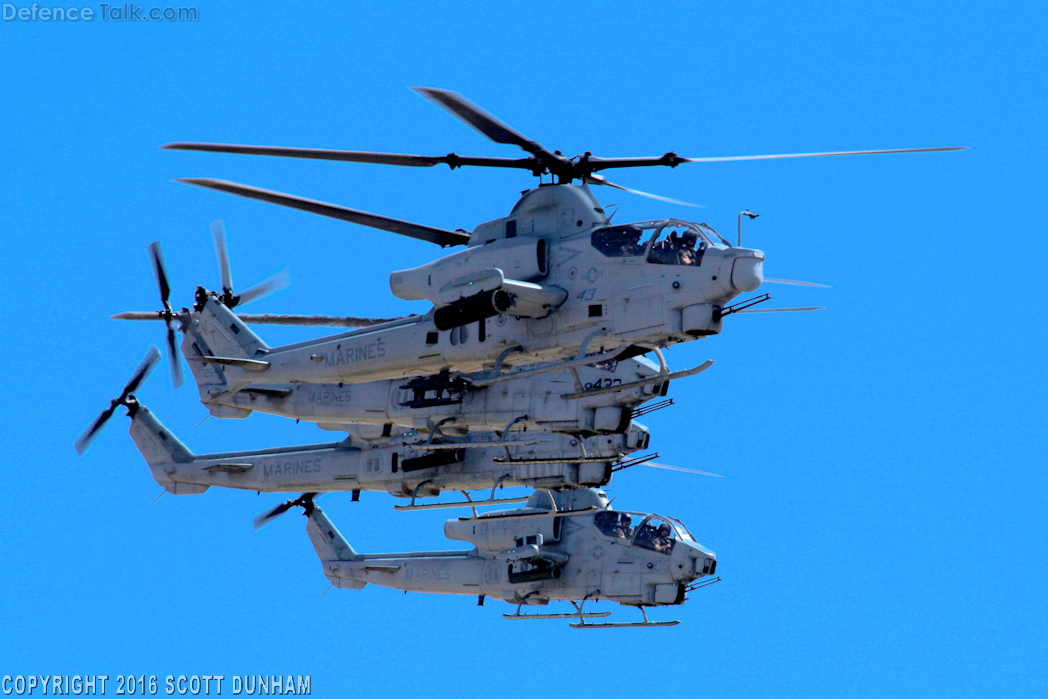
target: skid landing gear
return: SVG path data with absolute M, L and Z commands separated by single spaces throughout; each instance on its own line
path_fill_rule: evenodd
M 540 613 L 532 614 L 521 614 L 521 607 L 529 596 L 535 593 L 530 593 L 519 602 L 515 613 L 502 615 L 504 619 L 579 619 L 583 624 L 586 618 L 601 618 L 610 616 L 611 612 L 600 612 L 584 613 L 582 608 L 586 600 L 584 599 L 579 603 L 570 601 L 576 611 L 573 613 L 560 613 L 544 614 Z
M 646 612 L 643 607 L 637 607 L 641 612 L 643 616 L 643 622 L 622 622 L 586 623 L 585 621 L 569 624 L 573 628 L 593 628 L 597 629 L 604 628 L 622 628 L 645 627 L 665 627 L 679 625 L 679 620 L 661 621 L 650 621 L 647 617 Z

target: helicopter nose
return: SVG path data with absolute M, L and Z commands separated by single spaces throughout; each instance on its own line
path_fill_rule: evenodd
M 694 572 L 698 575 L 714 575 L 716 570 L 717 564 L 716 556 L 711 552 L 704 552 L 704 555 L 700 556 L 694 558 Z
M 758 289 L 763 281 L 763 267 L 764 255 L 758 251 L 754 251 L 734 258 L 731 276 L 732 287 L 741 292 L 750 292 Z

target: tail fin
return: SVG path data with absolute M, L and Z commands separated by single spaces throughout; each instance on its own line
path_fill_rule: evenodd
M 349 567 L 339 565 L 340 561 L 357 561 L 360 557 L 338 531 L 319 507 L 311 504 L 307 509 L 308 519 L 306 530 L 320 560 L 324 574 L 333 586 L 342 589 L 362 589 L 367 583 L 353 578 Z
M 252 410 L 213 403 L 213 397 L 226 393 L 228 386 L 225 371 L 221 364 L 197 361 L 197 357 L 210 356 L 246 359 L 255 357 L 268 351 L 269 347 L 242 322 L 232 311 L 213 296 L 208 296 L 193 317 L 193 321 L 186 327 L 182 347 L 198 389 L 201 402 L 217 417 L 242 419 L 251 414 Z
M 148 465 L 155 480 L 169 492 L 177 494 L 195 494 L 205 492 L 209 486 L 182 483 L 173 481 L 167 471 L 175 465 L 192 462 L 196 457 L 185 445 L 166 429 L 154 415 L 145 407 L 134 402 L 129 408 L 131 420 L 129 434 Z
M 358 555 L 344 538 L 319 507 L 313 505 L 311 510 L 308 514 L 307 532 L 321 562 L 336 561 L 346 561 L 358 559 Z
M 206 342 L 215 356 L 250 359 L 266 353 L 270 348 L 234 313 L 211 294 L 202 305 L 198 304 L 199 312 L 194 316 L 199 324 L 197 328 L 202 335 L 207 338 Z

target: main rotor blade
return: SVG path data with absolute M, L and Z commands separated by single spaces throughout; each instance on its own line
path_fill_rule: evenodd
M 140 321 L 144 320 L 149 321 L 161 321 L 165 320 L 163 312 L 151 311 L 153 312 L 124 312 L 112 315 L 108 318 L 119 320 L 133 320 Z
M 410 317 L 404 316 L 385 318 L 357 317 L 353 316 L 307 315 L 246 314 L 236 314 L 243 322 L 251 324 L 259 324 L 301 326 L 342 327 L 367 327 Z M 148 318 L 121 318 L 135 320 Z
M 163 144 L 162 149 L 171 150 L 241 154 L 364 163 L 414 167 L 430 167 L 440 164 L 447 164 L 453 168 L 465 165 L 527 169 L 534 169 L 534 162 L 530 159 L 521 159 L 463 156 L 452 153 L 441 156 L 432 156 L 378 152 L 369 152 L 323 149 L 183 142 Z
M 969 149 L 965 147 L 943 147 L 900 149 L 830 152 L 787 154 L 701 158 L 683 158 L 682 162 L 715 162 L 761 160 L 796 158 L 833 156 L 880 154 L 958 151 Z
M 642 465 L 656 468 L 676 471 L 719 478 L 724 478 L 724 476 L 718 474 L 682 467 L 672 465 L 653 462 L 647 462 Z
M 469 234 L 465 232 L 444 230 L 312 200 L 221 180 L 206 178 L 181 178 L 176 181 L 289 207 L 391 232 L 444 246 L 465 245 L 469 240 Z
M 800 307 L 786 308 L 764 309 L 754 309 L 735 311 L 739 314 L 750 313 L 767 313 L 790 312 L 812 311 L 819 310 L 824 310 L 826 306 L 821 306 L 817 307 Z
M 246 314 L 237 313 L 238 317 L 244 322 L 250 324 L 259 324 L 295 326 L 338 327 L 368 327 L 393 321 L 402 320 L 411 316 L 401 316 L 382 318 L 372 317 L 320 315 Z M 110 319 L 121 320 L 148 321 L 164 321 L 163 317 L 156 312 L 124 312 L 110 316 Z
M 429 99 L 453 114 L 496 143 L 519 146 L 522 150 L 536 156 L 552 172 L 557 170 L 559 165 L 573 175 L 574 165 L 570 159 L 549 150 L 536 141 L 528 138 L 469 100 L 459 93 L 447 90 L 423 87 L 413 87 L 415 92 Z
M 588 184 L 593 184 L 607 186 L 633 194 L 668 203 L 699 208 L 707 208 L 704 206 L 690 203 L 625 187 L 611 182 L 599 175 L 587 174 L 583 176 L 583 181 Z
M 852 151 L 741 156 L 694 158 L 683 158 L 672 152 L 656 157 L 603 158 L 587 155 L 579 164 L 590 171 L 616 168 L 662 166 L 675 167 L 680 164 L 699 162 L 720 162 L 815 157 L 854 155 L 935 152 L 967 150 L 969 147 L 934 147 L 927 148 Z
M 227 242 L 223 220 L 219 219 L 212 222 L 210 226 L 220 271 L 222 287 L 224 292 L 231 292 L 233 288 Z
M 822 288 L 833 288 L 828 285 L 817 283 L 793 280 L 773 278 L 764 277 L 762 282 L 809 287 Z

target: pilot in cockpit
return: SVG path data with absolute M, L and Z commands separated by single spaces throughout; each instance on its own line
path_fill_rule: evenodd
M 655 551 L 663 552 L 668 551 L 672 546 L 673 541 L 672 536 L 672 530 L 669 524 L 664 522 L 659 527 L 653 539 L 653 543 Z
M 631 535 L 632 525 L 632 517 L 626 513 L 620 513 L 618 527 L 618 536 L 627 539 L 629 539 Z

